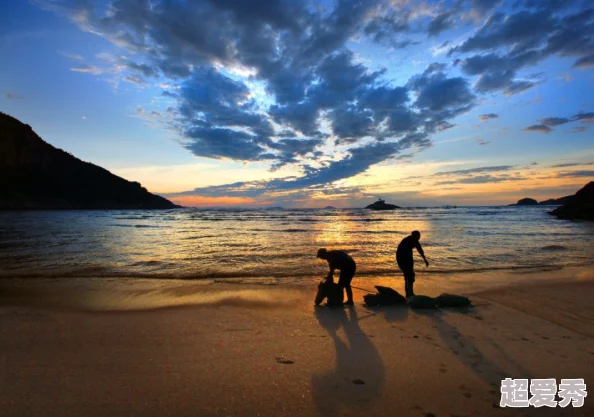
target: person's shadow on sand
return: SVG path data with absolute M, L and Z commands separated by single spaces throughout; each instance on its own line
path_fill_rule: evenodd
M 312 393 L 315 405 L 320 415 L 327 416 L 342 415 L 346 409 L 352 411 L 353 408 L 368 409 L 373 405 L 373 401 L 381 396 L 385 378 L 385 371 L 383 361 L 378 352 L 368 337 L 359 326 L 359 319 L 355 308 L 343 309 L 335 309 L 319 307 L 315 311 L 315 315 L 321 325 L 328 333 L 333 342 L 336 351 L 335 364 L 335 369 L 323 374 L 313 375 L 312 380 Z M 342 328 L 346 341 L 339 334 Z
M 474 306 L 469 308 L 449 309 L 447 311 L 441 310 L 416 310 L 415 313 L 430 318 L 439 336 L 444 343 L 463 365 L 470 369 L 475 375 L 491 386 L 495 396 L 497 398 L 501 380 L 512 375 L 522 375 L 522 378 L 526 378 L 533 379 L 531 373 L 523 366 L 507 355 L 498 343 L 490 339 L 483 341 L 484 344 L 488 343 L 491 349 L 496 350 L 501 357 L 505 359 L 508 369 L 504 369 L 486 356 L 472 339 L 464 335 L 454 326 L 449 323 L 446 319 L 448 314 L 462 314 L 478 320 L 483 320 Z M 512 368 L 514 372 L 508 370 Z
M 365 307 L 369 312 L 375 315 L 383 315 L 383 316 L 387 322 L 392 323 L 400 321 L 407 321 L 409 313 L 409 309 L 408 305 L 404 304 L 403 305 L 385 306 L 373 306 L 375 307 L 367 306 Z

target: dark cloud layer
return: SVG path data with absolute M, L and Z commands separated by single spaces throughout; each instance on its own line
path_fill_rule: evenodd
M 523 130 L 544 133 L 548 133 L 552 132 L 554 127 L 562 125 L 573 122 L 579 122 L 587 124 L 594 124 L 594 112 L 581 112 L 569 117 L 547 117 L 539 120 L 538 124 L 530 126 Z M 580 131 L 585 131 L 585 129 L 578 129 L 578 133 Z
M 589 177 L 594 178 L 594 170 L 584 170 L 580 171 L 576 171 L 560 173 L 559 172 L 558 177 Z
M 439 181 L 434 184 L 439 185 L 443 185 L 466 184 L 478 184 L 495 183 L 499 182 L 519 180 L 524 179 L 520 177 L 501 176 L 483 175 L 478 176 L 471 176 L 454 180 L 443 181 Z
M 509 95 L 520 93 L 535 86 L 538 81 L 518 78 L 518 71 L 536 64 L 553 55 L 571 57 L 575 59 L 574 68 L 589 68 L 593 65 L 594 33 L 594 9 L 586 9 L 576 12 L 556 13 L 564 6 L 564 2 L 543 2 L 530 8 L 527 2 L 518 2 L 518 5 L 527 7 L 507 15 L 500 11 L 495 12 L 477 32 L 460 45 L 450 50 L 449 55 L 474 54 L 455 61 L 467 75 L 479 75 L 475 88 L 481 92 L 503 91 Z
M 562 168 L 578 166 L 583 166 L 594 165 L 594 162 L 590 162 L 584 163 L 575 162 L 573 163 L 566 163 L 553 165 L 552 168 Z
M 547 134 L 552 132 L 554 130 L 549 127 L 549 126 L 542 124 L 535 124 L 537 125 L 532 125 L 527 127 L 524 129 L 525 131 L 542 133 Z
M 431 36 L 436 36 L 440 34 L 440 33 L 453 27 L 455 23 L 455 17 L 453 12 L 444 12 L 433 19 L 430 23 L 428 27 L 428 34 Z
M 501 0 L 454 1 L 451 5 L 387 0 L 337 0 L 321 6 L 306 0 L 198 0 L 194 1 L 108 0 L 101 3 L 84 0 L 37 0 L 41 4 L 69 17 L 85 30 L 104 37 L 133 58 L 109 57 L 111 68 L 82 64 L 72 70 L 103 76 L 114 76 L 139 86 L 166 79 L 161 98 L 173 101 L 167 123 L 180 135 L 183 146 L 196 156 L 219 159 L 266 162 L 273 171 L 291 163 L 302 172 L 302 177 L 268 182 L 269 189 L 292 190 L 325 184 L 365 172 L 370 166 L 399 157 L 404 150 L 409 155 L 431 146 L 431 135 L 453 127 L 455 118 L 477 106 L 479 95 L 503 92 L 509 96 L 529 90 L 542 81 L 541 75 L 525 75 L 521 72 L 551 56 L 569 57 L 574 68 L 584 69 L 593 67 L 594 9 L 583 7 L 579 10 L 566 7 L 564 1 L 522 2 L 505 10 Z M 457 68 L 441 63 L 432 63 L 404 82 L 394 83 L 388 70 L 373 68 L 349 49 L 348 40 L 367 40 L 398 50 L 442 34 L 468 21 L 459 18 L 463 12 L 477 19 L 474 33 L 450 50 L 448 56 Z M 570 118 L 548 117 L 525 130 L 545 133 L 568 122 L 593 123 L 593 113 L 580 113 Z M 499 117 L 493 113 L 479 115 L 481 122 Z M 265 101 L 255 93 L 256 88 L 269 94 Z M 510 167 L 490 167 L 483 173 Z M 248 186 L 261 191 L 259 182 Z M 458 67 L 464 76 L 454 75 Z M 432 6 L 428 14 L 422 6 Z
M 441 172 L 434 174 L 434 176 L 455 175 L 463 175 L 480 173 L 491 172 L 497 172 L 508 171 L 514 168 L 514 166 L 504 165 L 506 166 L 499 166 L 481 167 L 469 169 L 461 170 L 447 171 Z

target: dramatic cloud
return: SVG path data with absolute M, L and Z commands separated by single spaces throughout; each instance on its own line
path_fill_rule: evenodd
M 475 97 L 471 91 L 467 81 L 461 77 L 447 78 L 443 71 L 444 67 L 442 64 L 431 64 L 421 76 L 416 76 L 411 79 L 408 84 L 412 91 L 417 93 L 416 107 L 434 112 L 439 112 L 450 109 L 456 109 L 461 112 L 467 111 L 473 106 Z
M 266 193 L 270 194 L 279 191 L 291 191 L 331 183 L 342 178 L 354 176 L 365 171 L 371 166 L 397 154 L 402 147 L 409 148 L 410 144 L 405 138 L 397 143 L 379 143 L 351 149 L 347 157 L 337 162 L 318 169 L 308 168 L 305 176 L 297 178 L 263 181 L 241 182 L 226 186 L 206 187 L 183 193 L 168 194 L 172 197 L 187 195 L 228 195 L 248 197 L 256 197 Z M 419 139 L 412 140 L 422 144 Z
M 155 102 L 166 102 L 157 119 L 178 135 L 180 144 L 197 157 L 266 164 L 272 172 L 287 167 L 301 176 L 263 182 L 240 183 L 211 190 L 249 197 L 262 194 L 264 189 L 282 192 L 321 186 L 360 174 L 374 165 L 430 148 L 432 135 L 454 127 L 456 118 L 476 107 L 487 94 L 519 95 L 543 82 L 543 74 L 524 74 L 525 70 L 552 56 L 569 57 L 569 64 L 582 70 L 592 66 L 594 11 L 585 7 L 578 11 L 559 1 L 544 2 L 528 1 L 510 5 L 498 0 L 466 0 L 447 4 L 440 2 L 379 0 L 341 0 L 313 3 L 308 0 L 270 0 L 250 2 L 239 0 L 130 0 L 106 0 L 98 3 L 85 0 L 37 0 L 43 6 L 70 18 L 83 30 L 100 36 L 112 43 L 117 52 L 100 54 L 91 60 L 76 63 L 72 71 L 91 74 L 114 82 L 125 81 L 129 88 L 160 88 Z M 415 61 L 415 71 L 404 76 L 393 69 L 377 67 L 377 61 L 361 55 L 355 45 L 381 47 L 396 56 L 408 51 L 393 51 L 423 42 L 442 45 L 437 49 L 451 48 L 446 56 L 440 51 L 433 51 L 443 62 Z M 547 117 L 524 130 L 549 134 L 555 126 L 571 122 L 594 123 L 593 113 L 580 113 L 570 118 Z M 496 181 L 489 175 L 472 175 L 511 169 L 507 166 L 480 168 L 448 174 L 473 176 L 467 182 Z M 465 36 L 444 43 L 443 36 L 463 27 Z M 498 117 L 497 113 L 480 114 L 481 123 Z M 191 193 L 207 193 L 209 189 L 199 188 Z M 76 62 L 80 56 L 67 56 Z
M 578 57 L 574 64 L 574 68 L 589 68 L 592 64 L 592 51 L 594 47 L 594 11 L 590 9 L 572 13 L 560 14 L 556 13 L 558 8 L 563 7 L 563 3 L 545 2 L 531 6 L 525 2 L 517 3 L 528 8 L 508 15 L 500 11 L 495 12 L 477 32 L 460 45 L 451 49 L 449 55 L 458 54 L 479 53 L 456 61 L 465 73 L 471 75 L 479 75 L 475 88 L 481 92 L 503 91 L 510 96 L 528 90 L 538 83 L 534 80 L 517 78 L 518 70 L 535 65 L 552 55 Z
M 492 119 L 496 119 L 500 117 L 498 115 L 493 113 L 488 113 L 490 114 L 483 114 L 479 115 L 479 118 L 481 122 L 486 122 Z

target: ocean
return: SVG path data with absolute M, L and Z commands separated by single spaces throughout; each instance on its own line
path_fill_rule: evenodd
M 317 248 L 340 249 L 349 253 L 357 262 L 357 276 L 387 277 L 399 274 L 395 261 L 395 250 L 400 240 L 415 230 L 422 232 L 421 242 L 430 263 L 427 269 L 416 254 L 417 270 L 436 276 L 494 271 L 533 271 L 551 268 L 592 265 L 594 250 L 594 223 L 559 220 L 548 214 L 552 207 L 493 207 L 415 208 L 381 212 L 362 209 L 308 209 L 210 210 L 188 208 L 164 211 L 18 211 L 0 213 L 0 277 L 127 277 L 224 280 L 271 283 L 294 282 L 306 278 L 324 277 L 327 272 L 327 264 L 316 257 Z

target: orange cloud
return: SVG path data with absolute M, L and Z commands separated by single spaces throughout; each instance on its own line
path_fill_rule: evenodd
M 273 202 L 267 201 L 258 201 L 252 198 L 242 197 L 215 197 L 193 196 L 182 196 L 178 197 L 170 197 L 169 200 L 179 205 L 187 207 L 201 207 L 224 206 L 253 205 L 258 205 L 258 206 L 271 204 Z

